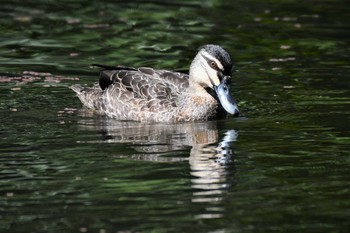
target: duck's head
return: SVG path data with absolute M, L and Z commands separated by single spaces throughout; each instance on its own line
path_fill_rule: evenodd
M 216 94 L 219 101 L 223 108 L 229 113 L 236 116 L 239 115 L 239 110 L 235 101 L 230 93 L 230 87 L 229 85 L 231 77 L 232 63 L 229 54 L 224 49 L 217 45 L 210 45 L 212 44 L 200 47 L 197 54 L 191 64 L 190 69 L 190 85 L 198 85 L 205 89 L 209 89 L 213 90 Z

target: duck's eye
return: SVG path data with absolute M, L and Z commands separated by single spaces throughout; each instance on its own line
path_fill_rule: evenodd
M 217 67 L 216 63 L 214 61 L 210 61 L 210 63 L 209 63 L 211 67 L 211 68 L 216 69 Z

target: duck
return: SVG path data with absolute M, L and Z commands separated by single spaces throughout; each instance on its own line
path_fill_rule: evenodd
M 180 122 L 203 121 L 222 118 L 229 114 L 237 117 L 240 113 L 236 102 L 230 93 L 230 89 L 232 64 L 230 56 L 228 52 L 220 46 L 211 44 L 207 44 L 199 48 L 190 66 L 188 74 L 174 71 L 144 67 L 137 68 L 119 65 L 113 66 L 94 64 L 101 69 L 99 80 L 90 86 L 78 84 L 75 84 L 70 87 L 77 95 L 84 106 L 100 114 L 123 121 L 156 122 Z

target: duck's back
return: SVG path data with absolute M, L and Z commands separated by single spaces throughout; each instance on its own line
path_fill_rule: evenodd
M 103 66 L 104 69 L 100 72 L 100 80 L 91 87 L 86 87 L 79 85 L 73 85 L 72 88 L 78 95 L 83 104 L 89 108 L 95 110 L 100 113 L 121 120 L 150 121 L 175 121 L 176 116 L 184 97 L 184 93 L 187 89 L 189 84 L 187 74 L 178 73 L 165 70 L 157 70 L 150 68 L 138 68 L 138 69 L 127 67 L 111 67 Z

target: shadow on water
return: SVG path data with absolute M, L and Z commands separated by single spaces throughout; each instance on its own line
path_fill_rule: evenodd
M 237 140 L 238 132 L 233 129 L 219 133 L 218 125 L 218 121 L 182 123 L 155 123 L 151 124 L 129 121 L 118 121 L 102 116 L 97 116 L 87 109 L 83 109 L 79 111 L 80 119 L 78 122 L 80 130 L 95 131 L 101 134 L 100 139 L 96 140 L 79 141 L 79 143 L 97 143 L 122 144 L 136 151 L 128 156 L 122 153 L 114 155 L 114 158 L 140 161 L 167 162 L 175 162 L 188 161 L 190 167 L 190 171 L 193 194 L 192 202 L 203 202 L 214 203 L 222 201 L 224 190 L 234 185 L 233 173 L 234 159 L 234 148 L 233 143 Z M 204 214 L 204 218 L 212 218 L 221 217 L 221 214 Z

